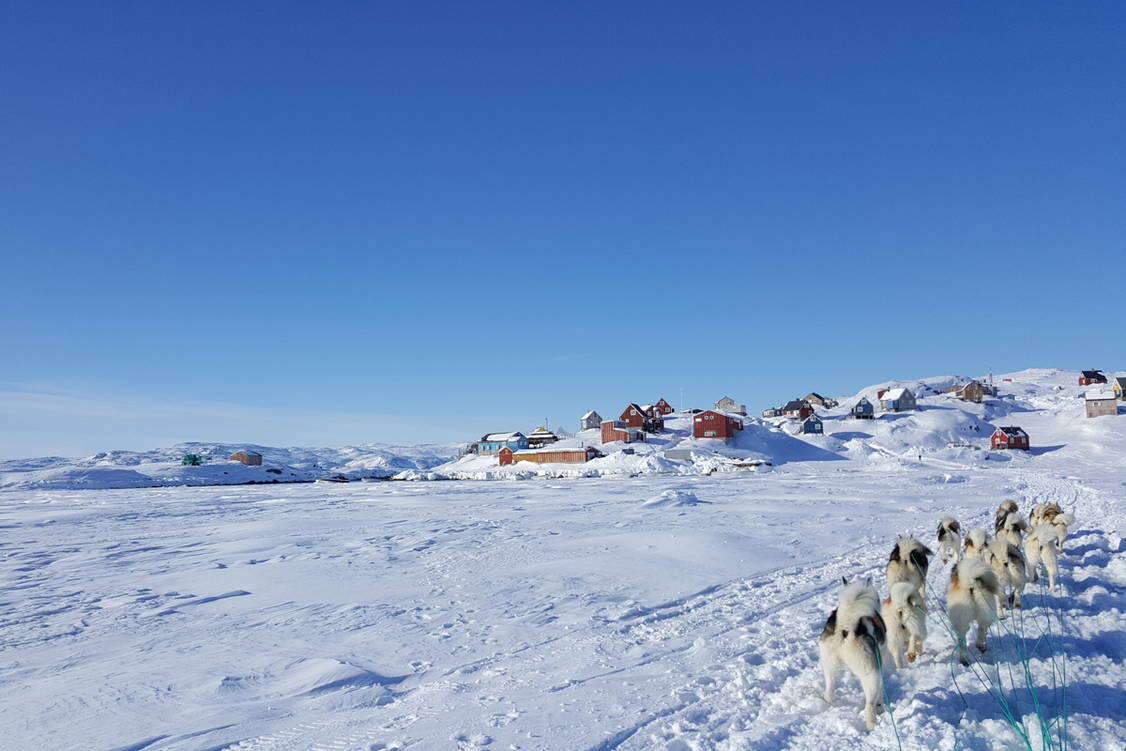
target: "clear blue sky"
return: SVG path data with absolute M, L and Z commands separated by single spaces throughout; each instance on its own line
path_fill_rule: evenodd
M 529 429 L 544 418 L 571 427 L 586 408 L 615 413 L 629 400 L 709 402 L 727 393 L 757 409 L 806 392 L 847 393 L 880 380 L 1031 367 L 1125 367 L 1121 290 L 1126 262 L 1126 3 L 1046 3 L 390 3 L 17 3 L 0 8 L 0 255 L 0 456 L 70 453 L 196 439 L 292 444 L 470 439 L 490 430 Z

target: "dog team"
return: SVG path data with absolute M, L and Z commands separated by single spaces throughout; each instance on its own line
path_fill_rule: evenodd
M 1007 607 L 1021 609 L 1021 595 L 1027 583 L 1039 581 L 1041 566 L 1046 571 L 1050 591 L 1057 592 L 1058 560 L 1073 518 L 1053 502 L 1035 506 L 1027 520 L 1019 513 L 1016 501 L 1006 500 L 997 508 L 992 539 L 983 529 L 972 529 L 963 540 L 959 522 L 951 517 L 942 518 L 937 531 L 938 551 L 944 563 L 954 562 L 946 597 L 946 612 L 956 639 L 960 663 L 969 666 L 965 640 L 971 625 L 976 623 L 976 648 L 985 653 L 987 629 L 999 618 L 1006 618 Z M 916 660 L 922 652 L 927 633 L 926 579 L 932 551 L 914 537 L 898 537 L 886 567 L 889 596 L 881 601 L 871 578 L 863 582 L 843 580 L 837 608 L 829 616 L 820 637 L 820 659 L 825 681 L 825 701 L 834 703 L 836 675 L 845 668 L 859 679 L 865 695 L 865 717 L 868 730 L 874 727 L 877 715 L 884 711 L 882 670 L 889 656 L 897 669 Z

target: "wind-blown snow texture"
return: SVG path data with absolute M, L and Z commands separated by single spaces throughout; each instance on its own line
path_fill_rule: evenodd
M 808 442 L 841 457 L 834 461 L 784 461 L 768 472 L 559 479 L 528 482 L 406 482 L 100 490 L 11 490 L 0 494 L 0 707 L 0 736 L 9 748 L 176 749 L 818 749 L 897 748 L 896 728 L 906 749 L 1016 749 L 1024 747 L 985 686 L 952 660 L 952 643 L 937 619 L 949 570 L 936 562 L 930 571 L 931 632 L 919 663 L 887 677 L 891 712 L 865 734 L 859 685 L 845 677 L 833 708 L 823 704 L 816 638 L 836 597 L 840 577 L 875 575 L 884 592 L 882 569 L 897 533 L 910 532 L 931 543 L 939 518 L 953 514 L 967 527 L 986 525 L 1000 499 L 1014 497 L 1026 512 L 1034 502 L 1057 501 L 1078 519 L 1061 560 L 1062 592 L 1056 596 L 1033 584 L 1026 594 L 1024 639 L 1008 624 L 993 631 L 979 666 L 1006 675 L 1019 649 L 1031 650 L 1030 670 L 1049 715 L 1060 708 L 1061 693 L 1052 691 L 1052 666 L 1066 660 L 1069 747 L 1116 749 L 1126 745 L 1126 651 L 1122 495 L 1126 482 L 1126 421 L 1112 416 L 1086 420 L 1063 371 L 1019 373 L 998 404 L 962 405 L 929 396 L 920 415 L 898 416 L 854 449 L 832 434 Z M 1039 453 L 984 460 L 974 449 L 946 449 L 948 430 L 1008 413 L 1031 433 Z M 1030 697 L 1018 690 L 1010 697 L 1039 749 Z M 1032 646 L 1052 617 L 1052 636 Z

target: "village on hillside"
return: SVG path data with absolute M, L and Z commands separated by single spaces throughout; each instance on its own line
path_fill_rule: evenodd
M 999 387 L 990 376 L 983 379 L 961 379 L 938 392 L 928 387 L 888 386 L 841 404 L 816 392 L 761 411 L 761 419 L 749 417 L 746 406 L 725 395 L 709 409 L 689 408 L 678 411 L 663 397 L 652 403 L 629 402 L 616 418 L 606 419 L 593 409 L 580 416 L 575 436 L 558 435 L 543 425 L 528 432 L 510 431 L 488 433 L 463 448 L 461 457 L 495 457 L 495 466 L 509 466 L 523 462 L 538 464 L 583 464 L 612 453 L 633 454 L 632 444 L 652 442 L 667 432 L 669 421 L 679 422 L 685 438 L 692 438 L 660 452 L 668 460 L 688 460 L 691 454 L 739 444 L 739 436 L 750 422 L 792 436 L 813 437 L 826 435 L 826 420 L 832 420 L 835 427 L 845 427 L 849 421 L 876 421 L 883 417 L 926 409 L 926 401 L 937 407 L 940 400 L 956 400 L 979 404 L 999 396 Z M 1126 376 L 1109 377 L 1100 370 L 1081 370 L 1077 385 L 1095 387 L 1078 395 L 1084 399 L 1085 415 L 1089 418 L 1118 414 L 1118 403 L 1126 400 Z M 1030 435 L 1020 425 L 997 425 L 987 438 L 989 451 L 1032 449 Z M 770 463 L 767 459 L 740 461 L 734 456 L 735 463 L 743 467 Z M 984 448 L 969 442 L 960 442 L 960 447 Z

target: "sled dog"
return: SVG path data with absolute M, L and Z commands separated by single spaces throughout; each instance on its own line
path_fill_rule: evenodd
M 908 582 L 918 589 L 921 596 L 925 598 L 926 577 L 929 564 L 929 557 L 933 556 L 933 552 L 914 537 L 900 536 L 890 554 L 886 569 L 886 573 L 889 586 L 899 582 Z
M 1064 513 L 1060 513 L 1053 516 L 1049 523 L 1055 528 L 1058 542 L 1058 553 L 1064 552 L 1064 542 L 1068 534 L 1068 527 L 1074 523 L 1074 516 Z
M 1055 503 L 1046 503 L 1035 506 L 1029 520 L 1034 527 L 1044 523 L 1050 523 L 1054 517 L 1062 512 L 1061 507 Z
M 838 606 L 829 616 L 820 637 L 820 659 L 825 681 L 825 701 L 834 704 L 836 674 L 845 667 L 859 679 L 865 694 L 865 717 L 868 731 L 875 726 L 877 714 L 884 711 L 882 696 L 883 679 L 880 667 L 882 663 L 881 651 L 886 639 L 886 630 L 880 614 L 880 606 L 878 594 L 870 578 L 865 582 L 849 583 L 847 579 L 842 579 L 844 586 L 839 595 Z
M 944 517 L 940 522 L 937 533 L 938 545 L 938 551 L 944 563 L 952 560 L 956 561 L 960 559 L 960 550 L 962 543 L 961 529 L 957 520 L 951 517 Z
M 979 528 L 975 528 L 969 532 L 966 536 L 964 544 L 964 553 L 967 557 L 971 556 L 981 558 L 984 554 L 988 540 L 985 530 Z
M 1017 609 L 1021 609 L 1021 597 L 1027 581 L 1027 564 L 1023 554 L 1019 548 L 1007 542 L 1000 536 L 988 542 L 983 558 L 988 561 L 996 575 L 999 588 L 996 603 L 996 611 L 1000 618 L 1006 618 L 1006 604 Z
M 1022 534 L 1032 530 L 1029 524 L 1017 511 L 1013 511 L 1006 514 L 1001 521 L 1001 525 L 996 536 L 1010 544 L 1019 548 L 1022 543 Z
M 914 662 L 917 656 L 922 654 L 924 642 L 927 636 L 925 603 L 919 591 L 910 582 L 899 582 L 891 585 L 889 597 L 883 600 L 882 614 L 887 630 L 887 646 L 893 658 L 896 668 L 903 668 L 903 652 L 908 662 Z
M 1018 511 L 1018 506 L 1016 502 L 1008 498 L 999 505 L 995 513 L 995 521 L 994 532 L 995 534 L 1001 530 L 1005 517 L 1010 513 Z
M 1058 539 L 1056 527 L 1047 523 L 1036 526 L 1025 540 L 1024 545 L 1028 568 L 1028 575 L 1029 581 L 1036 582 L 1040 578 L 1039 567 L 1042 563 L 1047 573 L 1050 591 L 1057 592 L 1058 563 L 1057 550 Z
M 994 608 L 996 595 L 1000 591 L 996 575 L 990 566 L 978 557 L 967 555 L 955 567 L 951 575 L 947 598 L 948 615 L 953 629 L 956 635 L 960 661 L 964 665 L 969 665 L 966 647 L 966 639 L 971 622 L 977 624 L 976 646 L 982 652 L 986 652 L 986 637 L 988 628 L 996 619 Z

